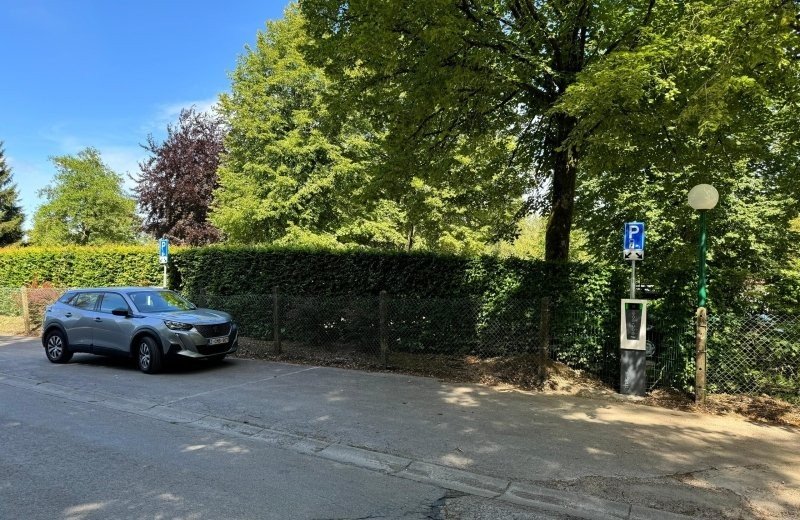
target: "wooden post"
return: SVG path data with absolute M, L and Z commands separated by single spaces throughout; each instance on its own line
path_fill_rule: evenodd
M 697 309 L 696 318 L 696 361 L 695 384 L 695 402 L 699 405 L 704 405 L 706 396 L 706 356 L 707 334 L 707 311 L 705 307 L 701 307 Z
M 539 348 L 539 375 L 542 382 L 546 381 L 547 373 L 547 363 L 549 359 L 550 335 L 551 307 L 551 302 L 549 297 L 542 297 L 540 304 Z
M 282 354 L 281 339 L 281 332 L 279 294 L 278 288 L 276 285 L 273 289 L 273 318 L 274 338 L 274 354 Z
M 24 331 L 26 335 L 31 335 L 31 323 L 30 316 L 28 295 L 28 291 L 26 287 L 21 287 L 20 290 L 22 311 L 22 315 L 24 327 Z
M 387 322 L 387 291 L 381 290 L 379 298 L 379 331 L 380 353 L 380 360 L 382 365 L 386 368 L 387 362 L 388 345 Z

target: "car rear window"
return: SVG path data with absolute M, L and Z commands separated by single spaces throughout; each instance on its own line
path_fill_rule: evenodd
M 72 306 L 87 310 L 93 310 L 95 307 L 100 293 L 79 293 L 69 302 Z

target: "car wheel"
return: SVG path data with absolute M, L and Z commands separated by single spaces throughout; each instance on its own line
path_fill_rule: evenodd
M 72 352 L 68 349 L 66 340 L 63 334 L 59 330 L 55 330 L 48 333 L 45 340 L 45 349 L 48 360 L 54 363 L 67 363 L 72 357 Z
M 136 350 L 138 366 L 143 373 L 154 374 L 161 370 L 163 362 L 163 356 L 161 350 L 154 339 L 149 336 L 144 336 L 137 340 L 138 345 Z

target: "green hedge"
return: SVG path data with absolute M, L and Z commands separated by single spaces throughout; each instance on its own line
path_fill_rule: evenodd
M 103 246 L 101 247 L 79 247 L 45 248 L 35 247 L 0 249 L 0 287 L 37 286 L 47 284 L 58 287 L 104 286 L 109 285 L 149 285 L 160 284 L 162 279 L 162 268 L 158 263 L 155 246 Z
M 391 253 L 356 251 L 323 251 L 302 249 L 259 247 L 212 247 L 180 249 L 172 250 L 169 274 L 171 287 L 189 292 L 218 295 L 269 294 L 276 285 L 282 293 L 301 296 L 378 295 L 382 289 L 395 296 L 427 298 L 453 298 L 481 296 L 490 300 L 513 298 L 535 299 L 547 295 L 558 301 L 581 308 L 606 306 L 610 299 L 624 295 L 624 282 L 614 283 L 615 271 L 605 267 L 578 263 L 562 264 L 490 257 L 443 256 L 430 253 Z M 101 246 L 103 247 L 21 248 L 0 249 L 0 287 L 14 287 L 49 284 L 56 287 L 131 285 L 161 285 L 162 273 L 154 246 Z
M 267 338 L 272 336 L 272 289 L 277 286 L 284 297 L 297 299 L 293 305 L 286 299 L 285 334 L 301 341 L 319 324 L 329 341 L 347 341 L 373 330 L 377 305 L 355 305 L 356 300 L 374 302 L 383 289 L 391 296 L 393 316 L 389 331 L 398 338 L 391 347 L 417 351 L 458 352 L 487 352 L 491 346 L 495 354 L 536 347 L 541 298 L 549 295 L 554 306 L 553 324 L 570 336 L 569 347 L 558 356 L 576 366 L 592 368 L 602 361 L 619 299 L 625 292 L 624 272 L 607 267 L 581 263 L 552 263 L 490 257 L 466 257 L 419 253 L 391 253 L 360 251 L 328 251 L 288 248 L 211 246 L 200 248 L 179 248 L 173 251 L 169 271 L 170 286 L 186 293 L 199 304 L 230 311 L 249 334 Z M 49 284 L 58 287 L 122 285 L 159 285 L 162 277 L 155 246 L 134 247 L 23 248 L 0 251 L 0 287 Z
M 427 253 L 391 253 L 360 251 L 316 251 L 297 249 L 261 247 L 210 247 L 186 249 L 174 256 L 170 272 L 171 284 L 190 293 L 201 291 L 213 294 L 267 294 L 276 286 L 285 294 L 309 296 L 326 295 L 378 295 L 382 289 L 395 296 L 454 298 L 468 296 L 483 296 L 491 298 L 536 298 L 547 295 L 564 302 L 571 302 L 582 307 L 607 304 L 612 295 L 612 285 L 618 285 L 618 297 L 624 294 L 624 284 L 613 284 L 614 270 L 601 266 L 577 263 L 563 264 L 529 260 L 450 256 Z

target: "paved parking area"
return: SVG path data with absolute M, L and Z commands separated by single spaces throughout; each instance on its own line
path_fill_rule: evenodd
M 800 514 L 800 432 L 792 429 L 748 423 L 736 418 L 712 417 L 617 402 L 576 397 L 503 393 L 477 385 L 454 385 L 420 377 L 233 359 L 215 367 L 201 364 L 181 365 L 155 377 L 139 373 L 131 363 L 78 354 L 69 365 L 51 365 L 37 341 L 0 337 L 0 396 L 10 392 L 58 397 L 73 406 L 88 406 L 112 413 L 208 433 L 308 457 L 324 467 L 331 462 L 361 470 L 408 485 L 425 485 L 459 494 L 451 509 L 481 498 L 494 500 L 467 509 L 473 512 L 502 503 L 584 518 L 655 518 L 659 512 L 706 518 L 793 518 Z

